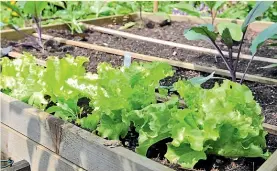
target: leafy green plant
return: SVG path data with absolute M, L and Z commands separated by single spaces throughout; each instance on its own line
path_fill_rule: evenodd
M 209 7 L 209 12 L 211 16 L 212 20 L 212 23 L 210 24 L 214 25 L 215 18 L 217 17 L 217 13 L 218 11 L 222 6 L 223 4 L 224 6 L 225 1 L 207 1 L 203 2 Z
M 9 2 L 1 1 L 1 6 L 0 10 L 1 16 L 1 27 L 9 27 L 10 25 L 17 26 L 21 26 L 21 27 L 25 26 L 24 15 L 22 9 L 18 7 L 18 5 L 14 2 Z
M 176 8 L 184 12 L 185 12 L 189 15 L 200 17 L 200 15 L 199 11 L 198 11 L 192 6 L 193 5 L 188 3 L 188 2 L 178 2 L 180 3 L 172 4 L 169 6 L 172 8 Z
M 37 65 L 34 57 L 26 53 L 25 53 L 23 58 L 12 60 L 6 58 L 2 58 L 0 63 L 1 67 L 0 82 L 0 87 L 3 91 L 8 92 L 8 95 L 25 102 L 40 108 L 40 109 L 44 109 L 44 108 L 48 102 L 44 99 L 43 84 L 40 79 L 44 72 L 43 67 Z
M 78 23 L 78 20 L 83 19 L 85 15 L 90 16 L 91 12 L 89 10 L 89 5 L 91 4 L 86 4 L 90 2 L 74 2 L 69 1 L 65 3 L 65 8 L 56 12 L 54 15 L 54 17 L 59 17 L 61 22 L 67 24 L 70 29 L 72 34 L 76 32 L 77 33 L 82 33 L 83 31 L 83 27 L 79 21 Z
M 240 56 L 242 44 L 243 44 L 247 29 L 249 24 L 255 21 L 257 17 L 261 16 L 274 2 L 272 1 L 265 2 L 258 2 L 248 15 L 245 20 L 241 27 L 234 23 L 219 23 L 217 27 L 218 33 L 215 29 L 213 25 L 209 24 L 204 24 L 199 26 L 193 27 L 185 31 L 184 36 L 189 40 L 203 40 L 207 41 L 213 45 L 223 60 L 226 66 L 229 71 L 232 78 L 232 81 L 236 81 L 236 75 L 238 63 Z M 252 58 L 250 61 L 249 66 L 256 53 L 257 48 L 257 44 L 261 45 L 260 44 L 272 36 L 272 33 L 276 35 L 277 29 L 271 28 L 267 28 L 273 32 L 269 34 L 268 30 L 262 33 L 260 37 L 259 35 L 256 40 L 252 42 L 251 48 L 256 50 L 251 50 L 252 54 Z M 215 39 L 220 35 L 222 42 L 227 46 L 228 50 L 228 57 L 225 56 L 222 51 L 217 44 Z M 238 43 L 239 41 L 239 47 L 237 57 L 233 60 L 233 46 L 236 46 Z M 245 74 L 247 72 L 248 66 L 245 70 Z M 244 76 L 240 81 L 241 83 L 244 79 Z M 269 35 L 265 36 L 264 34 Z
M 24 13 L 27 15 L 33 16 L 32 17 L 35 27 L 35 29 L 38 35 L 38 43 L 41 48 L 44 49 L 44 48 L 41 36 L 42 32 L 41 23 L 41 18 L 42 12 L 47 5 L 47 2 L 45 1 L 27 1 L 24 6 Z
M 261 110 L 259 106 L 255 101 L 250 90 L 246 86 L 226 80 L 224 80 L 222 85 L 215 85 L 215 87 L 211 89 L 203 89 L 186 81 L 178 81 L 174 86 L 187 105 L 187 109 L 180 110 L 172 116 L 171 122 L 172 131 L 171 136 L 173 139 L 172 143 L 168 145 L 169 150 L 167 152 L 166 157 L 172 162 L 176 162 L 184 166 L 192 167 L 199 159 L 205 159 L 207 154 L 215 154 L 223 156 L 235 158 L 241 156 L 246 156 L 251 157 L 260 156 L 265 158 L 270 154 L 262 152 L 265 145 L 265 133 L 262 127 L 262 123 L 264 119 L 261 114 Z M 186 156 L 192 156 L 190 158 Z
M 213 89 L 204 89 L 200 87 L 201 83 L 214 75 L 203 78 L 179 81 L 174 84 L 174 88 L 185 102 L 187 108 L 179 109 L 179 97 L 173 96 L 165 103 L 158 103 L 156 99 L 156 89 L 159 85 L 160 80 L 173 75 L 173 71 L 170 65 L 158 62 L 148 63 L 133 63 L 129 66 L 116 68 L 107 63 L 98 64 L 97 75 L 86 71 L 83 65 L 89 58 L 67 56 L 61 59 L 54 57 L 49 57 L 46 63 L 46 68 L 36 65 L 35 57 L 26 53 L 22 58 L 11 60 L 7 58 L 1 58 L 0 87 L 1 91 L 30 104 L 41 108 L 65 120 L 75 123 L 88 130 L 97 132 L 99 136 L 113 140 L 117 140 L 126 136 L 131 126 L 139 133 L 138 140 L 139 144 L 136 149 L 138 154 L 146 155 L 152 145 L 165 139 L 172 139 L 167 145 L 168 149 L 165 156 L 170 162 L 179 164 L 184 167 L 192 168 L 200 159 L 206 159 L 208 154 L 214 154 L 222 156 L 235 158 L 240 157 L 260 157 L 267 158 L 269 154 L 263 151 L 265 147 L 265 137 L 266 133 L 263 129 L 262 124 L 264 119 L 259 105 L 255 100 L 250 90 L 246 86 L 226 80 L 220 85 L 216 84 Z M 89 99 L 88 104 L 91 110 L 82 117 L 83 108 L 77 102 L 82 98 Z M 168 93 L 159 88 L 159 92 Z

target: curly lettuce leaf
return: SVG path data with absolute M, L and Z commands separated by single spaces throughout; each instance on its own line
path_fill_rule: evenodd
M 46 67 L 45 72 L 42 79 L 45 83 L 45 88 L 46 94 L 50 96 L 52 101 L 56 102 L 58 97 L 61 97 L 65 99 L 69 99 L 78 98 L 79 92 L 73 91 L 72 91 L 71 87 L 66 84 L 67 80 L 73 77 L 78 76 L 84 76 L 86 71 L 84 66 L 82 65 L 89 60 L 87 57 L 84 57 L 78 56 L 75 58 L 69 55 L 68 55 L 64 58 L 60 59 L 57 57 L 48 57 L 46 64 Z
M 243 157 L 268 157 L 268 153 L 263 151 L 266 145 L 265 142 L 265 137 L 266 133 L 263 129 L 262 125 L 264 118 L 261 114 L 261 109 L 259 105 L 255 100 L 249 88 L 243 85 L 226 80 L 225 79 L 221 85 L 216 84 L 213 89 L 203 89 L 186 81 L 180 81 L 175 83 L 174 87 L 187 104 L 188 108 L 178 112 L 171 118 L 172 132 L 172 136 L 173 140 L 171 145 L 177 148 L 184 143 L 188 145 L 193 151 L 204 152 L 207 154 L 215 154 L 232 158 Z
M 193 148 L 192 150 L 188 144 L 180 144 L 180 146 L 176 147 L 170 144 L 166 147 L 168 147 L 167 152 L 165 155 L 166 158 L 172 163 L 177 163 L 181 165 L 182 167 L 187 168 L 193 168 L 194 165 L 201 159 L 206 159 L 206 155 L 204 151 L 194 151 Z

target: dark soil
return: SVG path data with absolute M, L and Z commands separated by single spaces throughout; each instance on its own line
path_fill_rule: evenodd
M 205 54 L 178 48 L 141 41 L 129 39 L 93 31 L 87 31 L 85 41 L 82 36 L 73 36 L 69 34 L 69 31 L 60 31 L 48 30 L 47 32 L 48 34 L 60 37 L 64 37 L 68 39 L 75 40 L 84 41 L 90 43 L 119 49 L 154 56 L 175 60 L 197 64 L 201 65 L 226 69 L 226 65 L 219 56 L 216 60 L 214 55 L 209 55 Z M 154 29 L 142 28 L 144 29 L 134 28 L 127 31 L 149 37 L 152 37 L 175 42 L 188 44 L 202 47 L 213 48 L 211 45 L 206 42 L 202 41 L 187 41 L 183 35 L 184 28 L 189 28 L 191 25 L 176 22 L 169 26 L 161 27 L 158 26 Z M 248 71 L 249 74 L 253 74 L 273 78 L 277 78 L 277 68 L 265 69 L 261 68 L 261 67 L 269 65 L 269 63 L 257 61 L 253 61 Z M 267 46 L 268 43 L 262 46 L 258 54 L 259 56 L 268 57 L 272 57 L 277 54 L 277 48 Z M 244 72 L 249 60 L 240 60 L 238 67 L 238 72 Z M 249 40 L 251 37 L 249 36 L 243 48 L 243 53 L 249 53 L 249 48 L 250 44 Z M 222 43 L 219 43 L 221 48 L 225 49 Z M 248 33 L 252 35 L 256 33 L 250 32 Z M 234 49 L 235 52 L 238 47 Z
M 122 58 L 118 56 L 87 49 L 69 46 L 52 41 L 48 41 L 45 45 L 47 51 L 43 54 L 36 48 L 19 46 L 13 50 L 20 52 L 25 51 L 29 52 L 41 59 L 45 59 L 49 56 L 57 56 L 62 57 L 66 54 L 69 54 L 73 56 L 86 56 L 90 58 L 90 62 L 86 66 L 87 70 L 91 72 L 96 72 L 97 65 L 101 62 L 108 62 L 115 66 L 122 66 Z M 132 41 L 121 38 L 98 33 L 89 32 L 89 37 L 87 37 L 89 42 L 118 48 L 137 52 L 147 54 L 164 57 L 172 59 L 189 61 L 193 58 L 187 58 L 181 55 L 171 55 L 175 51 L 179 54 L 186 54 L 188 57 L 191 52 L 178 49 L 136 41 Z M 245 83 L 252 91 L 256 99 L 262 108 L 262 111 L 265 116 L 265 122 L 270 124 L 277 125 L 277 85 L 270 85 L 245 81 Z M 208 161 L 201 161 L 197 164 L 195 169 L 230 171 L 250 171 L 255 170 L 262 164 L 264 160 L 260 159 L 241 158 L 237 160 L 228 159 L 221 157 L 209 156 Z M 154 160 L 166 165 L 179 171 L 185 171 L 180 166 L 169 163 L 163 156 L 166 149 L 165 142 L 170 141 L 168 140 L 152 146 L 150 152 L 148 152 L 148 156 L 154 158 Z M 161 85 L 171 85 L 179 79 L 185 78 L 186 79 L 201 75 L 205 76 L 208 74 L 200 72 L 188 70 L 174 67 L 175 72 L 174 76 L 161 81 Z M 137 144 L 137 134 L 131 126 L 128 136 L 122 140 L 124 145 L 132 150 Z M 267 135 L 268 150 L 272 152 L 277 149 L 277 137 L 272 135 Z M 49 30 L 48 33 L 71 39 L 80 39 L 80 37 L 71 36 L 68 31 L 59 31 Z M 192 52 L 192 55 L 200 55 L 200 57 L 194 58 L 195 62 L 200 61 L 200 59 L 211 58 L 210 61 L 208 59 L 203 62 L 204 65 L 209 65 L 211 60 L 214 65 L 220 65 L 217 63 L 213 63 L 213 57 L 210 56 L 202 57 L 201 54 L 196 54 Z M 204 88 L 211 88 L 215 82 L 220 82 L 220 80 L 210 80 L 203 85 Z M 2 47 L 8 46 L 12 42 L 1 39 Z M 82 105 L 88 103 L 88 99 L 82 99 L 78 102 Z M 267 71 L 261 75 L 274 76 L 271 72 Z M 27 38 L 19 42 L 32 42 L 30 38 Z M 86 111 L 93 110 L 88 108 L 87 107 Z M 81 114 L 84 116 L 87 114 L 83 113 Z M 253 68 L 252 71 L 256 73 Z
M 150 29 L 146 27 L 142 28 L 136 27 L 128 28 L 130 29 L 120 30 L 127 32 L 147 37 L 149 37 L 179 43 L 187 44 L 202 47 L 214 49 L 213 46 L 205 41 L 191 41 L 186 39 L 183 35 L 185 30 L 197 25 L 189 22 L 173 22 L 169 25 L 167 25 L 163 27 L 160 27 L 156 22 L 154 29 Z M 257 56 L 261 56 L 270 58 L 277 54 L 277 49 L 273 47 L 267 46 L 273 41 L 268 41 L 265 45 L 261 47 L 256 55 Z M 250 52 L 249 48 L 251 45 L 252 40 L 256 37 L 257 33 L 251 30 L 248 30 L 242 48 L 242 52 L 245 54 L 250 54 Z M 106 25 L 107 28 L 116 29 L 117 29 L 121 26 L 119 25 Z M 222 44 L 221 42 L 217 42 L 223 50 L 227 51 L 227 47 Z M 237 45 L 234 50 L 236 53 L 238 49 Z

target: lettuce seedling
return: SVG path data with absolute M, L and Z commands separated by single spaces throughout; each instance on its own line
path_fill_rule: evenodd
M 257 17 L 261 16 L 274 2 L 272 1 L 258 1 L 255 6 L 249 13 L 241 27 L 237 24 L 233 23 L 221 23 L 217 25 L 217 32 L 212 24 L 205 24 L 190 28 L 184 32 L 184 36 L 189 40 L 203 40 L 207 41 L 213 45 L 218 52 L 220 56 L 221 56 L 229 71 L 232 79 L 235 83 L 237 79 L 236 74 L 242 46 L 247 30 L 249 24 L 255 21 Z M 276 24 L 273 24 L 262 32 L 254 39 L 250 48 L 252 57 L 248 65 L 245 70 L 244 76 L 245 74 L 257 51 L 257 50 L 263 42 L 270 38 L 277 33 Z M 221 40 L 228 48 L 228 53 L 224 53 L 219 47 L 215 41 L 220 34 Z M 233 50 L 234 46 L 239 46 L 237 55 L 234 60 L 233 54 Z M 245 77 L 243 76 L 240 81 L 242 83 Z

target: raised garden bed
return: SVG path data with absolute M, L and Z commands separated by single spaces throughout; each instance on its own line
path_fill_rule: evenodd
M 170 170 L 170 169 L 136 154 L 122 147 L 111 148 L 103 145 L 106 141 L 69 123 L 65 123 L 43 112 L 38 113 L 35 109 L 27 109 L 29 106 L 20 102 L 15 102 L 16 100 L 1 93 L 2 108 L 1 106 L 2 124 L 2 129 L 7 130 L 8 134 L 19 134 L 11 131 L 13 129 L 34 141 L 40 145 L 49 149 L 49 153 L 53 152 L 59 155 L 63 161 L 69 165 L 73 170 L 79 167 L 88 170 Z M 215 66 L 222 70 L 221 60 L 216 63 L 208 63 L 213 59 L 213 56 L 204 56 L 209 59 L 204 63 L 197 63 L 197 60 L 192 60 L 195 58 L 199 59 L 199 53 L 191 52 L 195 57 L 185 57 L 181 54 L 189 54 L 186 50 L 172 48 L 162 45 L 135 41 L 115 36 L 100 33 L 93 31 L 88 31 L 86 37 L 85 43 L 94 43 L 103 47 L 91 46 L 87 44 L 80 44 L 76 47 L 72 46 L 73 43 L 66 45 L 56 42 L 54 38 L 46 43 L 46 51 L 45 55 L 34 49 L 19 46 L 13 50 L 20 52 L 27 51 L 42 59 L 48 56 L 64 56 L 64 54 L 69 53 L 73 56 L 79 56 L 81 55 L 90 57 L 90 61 L 86 68 L 88 71 L 95 72 L 97 64 L 104 61 L 110 62 L 115 66 L 122 66 L 122 57 L 120 56 L 125 51 L 140 53 L 145 55 L 137 55 L 137 59 L 148 60 L 153 58 L 143 59 L 146 54 L 171 60 L 171 57 L 174 56 L 174 60 L 179 61 L 191 62 L 190 68 L 184 69 L 176 61 L 176 72 L 173 77 L 162 81 L 162 85 L 170 85 L 180 78 L 189 78 L 205 74 L 198 71 L 197 70 L 204 71 L 212 72 L 213 68 L 203 70 L 193 67 L 196 65 Z M 274 77 L 274 73 L 267 71 L 261 76 L 266 76 L 271 78 L 260 82 L 244 82 L 254 93 L 256 99 L 261 105 L 266 119 L 266 123 L 276 125 L 276 119 L 277 87 Z M 212 158 L 210 162 L 223 168 L 226 170 L 238 169 L 239 170 L 248 170 L 257 169 L 262 162 L 258 160 L 244 159 L 234 161 L 218 158 Z M 64 26 L 55 26 L 54 30 L 49 27 L 48 28 L 52 30 L 44 30 L 47 34 L 74 40 L 80 40 L 80 37 L 71 35 L 65 30 L 57 31 L 56 28 L 64 30 Z M 273 152 L 276 148 L 276 136 L 268 135 L 267 140 L 269 149 Z M 204 84 L 204 87 L 208 88 L 212 87 L 215 81 L 210 81 Z M 117 51 L 110 50 L 104 47 L 116 48 L 124 51 Z M 8 44 L 11 42 L 1 38 L 2 44 Z M 132 29 L 131 32 L 139 33 L 139 31 L 145 32 L 146 30 L 140 30 Z M 108 22 L 103 22 L 100 24 L 106 26 L 114 23 Z M 16 152 L 4 148 L 14 156 Z M 159 53 L 164 49 L 171 49 L 165 53 Z M 276 128 L 270 125 L 272 134 Z M 262 66 L 264 63 L 257 62 L 256 66 Z M 261 53 L 260 56 L 264 56 L 271 57 L 269 55 Z M 198 168 L 210 167 L 204 164 Z M 106 17 L 105 21 L 115 21 Z M 254 69 L 250 74 L 258 74 Z M 277 49 L 273 49 L 270 53 L 275 53 Z M 98 24 L 96 20 L 89 23 Z M 181 24 L 172 22 L 174 26 Z M 23 125 L 16 125 L 19 121 Z M 30 39 L 26 38 L 19 43 Z M 179 166 L 170 166 L 179 169 Z M 189 17 L 183 17 L 187 21 Z M 15 33 L 9 32 L 10 36 Z M 173 55 L 176 50 L 178 54 Z M 166 161 L 161 161 L 167 165 Z M 9 34 L 2 33 L 4 36 Z M 187 69 L 196 70 L 195 72 Z M 4 143 L 9 141 L 7 138 Z M 31 30 L 26 32 L 30 34 Z M 257 77 L 248 77 L 249 79 Z M 182 17 L 178 17 L 179 21 Z M 254 163 L 254 167 L 250 164 Z M 122 22 L 122 19 L 117 20 Z M 273 170 L 275 166 L 270 169 Z

